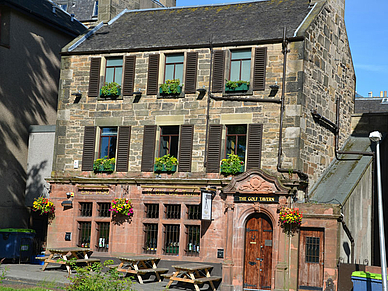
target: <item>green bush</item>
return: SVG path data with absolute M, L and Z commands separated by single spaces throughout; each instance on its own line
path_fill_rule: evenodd
M 121 278 L 119 273 L 116 268 L 110 268 L 107 272 L 103 273 L 103 266 L 107 267 L 114 262 L 111 260 L 106 260 L 103 265 L 100 263 L 95 263 L 91 266 L 87 266 L 83 267 L 76 266 L 75 262 L 71 263 L 76 271 L 75 277 L 70 277 L 71 284 L 67 288 L 66 290 L 71 291 L 111 291 L 134 290 L 131 288 L 132 282 L 129 278 Z

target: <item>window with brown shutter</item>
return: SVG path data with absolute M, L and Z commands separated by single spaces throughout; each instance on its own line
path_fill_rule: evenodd
M 147 95 L 156 95 L 158 91 L 158 85 L 159 65 L 159 54 L 154 54 L 156 55 L 150 55 L 149 58 L 148 70 L 147 89 Z
M 116 164 L 116 171 L 119 172 L 127 172 L 128 170 L 128 161 L 130 145 L 131 127 L 129 126 L 121 126 L 120 128 L 119 126 L 118 143 L 117 155 Z
M 253 82 L 253 90 L 258 91 L 266 90 L 265 89 L 266 70 L 267 56 L 267 48 L 265 47 L 263 48 L 256 48 L 255 51 L 254 61 Z
M 134 90 L 135 69 L 136 60 L 136 56 L 127 56 L 126 58 L 125 56 L 124 69 L 124 74 L 123 87 L 122 85 L 123 91 L 123 95 L 125 96 L 129 96 L 133 94 Z
M 248 132 L 247 155 L 247 159 L 246 170 L 253 169 L 259 169 L 261 166 L 262 141 L 263 124 L 250 124 L 249 127 Z
M 154 167 L 155 148 L 156 136 L 156 132 L 157 126 L 155 125 L 145 125 L 144 128 L 143 145 L 142 152 L 142 156 L 141 171 L 144 172 L 152 172 Z
M 91 58 L 90 68 L 89 85 L 88 96 L 91 97 L 98 97 L 99 95 L 100 72 L 101 64 L 101 58 Z
M 187 55 L 186 66 L 185 87 L 185 93 L 192 94 L 192 93 L 196 93 L 197 79 L 197 73 L 198 53 L 196 52 L 188 52 Z
M 93 170 L 93 166 L 95 150 L 96 127 L 92 126 L 85 126 L 84 133 L 84 143 L 83 147 L 82 166 L 82 171 L 91 171 Z
M 181 128 L 180 141 L 179 156 L 178 171 L 181 172 L 191 172 L 192 151 L 193 143 L 193 136 L 194 126 L 192 125 L 182 125 Z
M 212 92 L 216 93 L 219 92 L 223 92 L 224 80 L 225 60 L 224 55 L 225 55 L 224 51 L 218 51 L 214 51 L 213 71 L 212 74 Z
M 209 173 L 218 173 L 219 171 L 220 162 L 221 150 L 221 143 L 222 125 L 210 125 L 209 132 L 208 144 L 207 159 L 206 172 Z

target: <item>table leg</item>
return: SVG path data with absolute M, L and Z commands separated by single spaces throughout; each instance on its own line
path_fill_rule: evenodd
M 54 253 L 50 254 L 48 258 L 46 258 L 46 261 L 45 259 L 44 264 L 42 268 L 42 271 L 44 271 L 48 265 L 49 264 L 48 260 L 51 260 L 53 258 L 54 254 L 52 254 Z
M 172 276 L 171 275 L 169 283 L 166 285 L 166 289 L 168 289 L 170 287 L 174 280 L 173 278 L 175 278 L 179 273 L 179 271 L 175 271 L 177 272 L 174 272 Z
M 209 284 L 213 291 L 216 291 L 216 288 L 214 286 L 213 281 L 209 281 Z M 209 270 L 207 269 L 205 269 L 206 275 L 206 277 L 210 277 L 211 276 Z
M 65 265 L 69 275 L 71 275 L 71 266 L 70 265 L 66 263 Z M 66 255 L 64 255 L 63 258 L 64 261 L 67 261 L 68 260 Z
M 142 278 L 140 274 L 136 273 L 138 279 L 140 284 L 143 284 L 143 282 Z M 138 264 L 134 264 L 133 266 L 136 271 L 140 270 L 139 269 L 137 265 Z
M 190 277 L 193 281 L 194 286 L 196 291 L 200 291 L 200 289 L 198 285 L 198 284 L 195 283 L 195 277 L 193 272 L 189 272 L 189 275 Z

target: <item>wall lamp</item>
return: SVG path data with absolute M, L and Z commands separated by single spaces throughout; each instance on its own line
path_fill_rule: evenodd
M 70 95 L 75 96 L 74 104 L 75 103 L 79 103 L 80 100 L 82 96 L 82 93 L 80 92 L 76 92 L 78 93 L 73 93 Z
M 137 90 L 139 91 L 133 92 L 134 98 L 135 96 L 133 103 L 138 103 L 142 95 L 142 91 L 141 93 L 142 89 L 140 88 Z
M 271 85 L 269 86 L 271 90 L 269 96 L 270 97 L 275 97 L 279 89 L 279 87 L 276 83 L 275 85 Z
M 197 99 L 202 100 L 205 95 L 207 91 L 205 88 L 200 88 L 195 91 L 199 92 L 198 97 L 197 95 Z

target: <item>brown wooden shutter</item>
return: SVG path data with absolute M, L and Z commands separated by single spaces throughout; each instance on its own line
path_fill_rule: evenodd
M 135 69 L 136 60 L 136 56 L 127 56 L 126 58 L 125 56 L 124 68 L 124 72 L 123 85 L 122 90 L 123 88 L 123 95 L 126 96 L 133 95 L 134 89 Z
M 100 72 L 101 64 L 101 58 L 91 58 L 90 68 L 89 85 L 88 96 L 91 97 L 98 97 L 99 95 Z
M 188 54 L 187 52 L 186 72 L 184 87 L 184 91 L 189 94 L 196 93 L 197 75 L 197 74 L 198 52 L 189 52 Z
M 93 170 L 93 166 L 95 149 L 96 129 L 96 127 L 92 126 L 85 126 L 84 133 L 83 155 L 82 158 L 82 171 L 91 171 Z
M 193 136 L 194 126 L 192 125 L 182 125 L 181 127 L 180 140 L 179 156 L 178 171 L 181 172 L 191 172 L 192 151 L 193 143 Z
M 158 91 L 158 85 L 159 65 L 159 54 L 154 54 L 156 55 L 150 55 L 149 58 L 148 71 L 147 90 L 147 95 L 156 95 Z
M 246 170 L 253 169 L 259 169 L 261 166 L 262 141 L 263 124 L 250 124 L 249 127 L 248 135 L 247 152 L 247 159 Z
M 116 166 L 116 171 L 119 172 L 127 172 L 128 170 L 128 161 L 130 145 L 131 127 L 129 126 L 121 126 L 120 128 L 119 126 L 118 143 L 117 155 Z
M 154 165 L 155 153 L 156 134 L 157 126 L 155 125 L 145 125 L 144 128 L 143 144 L 142 155 L 141 171 L 144 172 L 153 172 Z
M 253 86 L 252 86 L 255 91 L 265 90 L 266 69 L 267 57 L 267 48 L 265 47 L 263 48 L 256 48 L 255 51 L 254 61 L 253 82 Z
M 208 144 L 207 161 L 206 172 L 209 173 L 218 173 L 219 171 L 220 162 L 221 158 L 221 141 L 222 129 L 222 125 L 210 125 L 209 132 Z
M 214 51 L 213 71 L 212 76 L 212 92 L 223 92 L 224 80 L 225 60 L 225 55 L 224 51 L 218 51 Z

